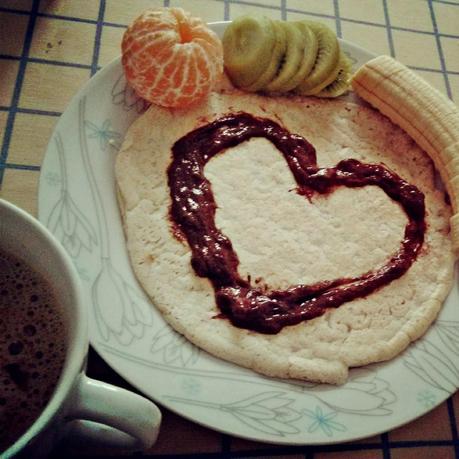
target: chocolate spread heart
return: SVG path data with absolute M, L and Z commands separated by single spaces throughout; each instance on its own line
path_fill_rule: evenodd
M 185 237 L 192 251 L 191 263 L 197 275 L 208 278 L 213 285 L 217 304 L 223 314 L 236 326 L 264 333 L 278 333 L 284 326 L 297 324 L 321 315 L 328 309 L 338 307 L 344 303 L 366 295 L 400 277 L 410 268 L 423 244 L 425 228 L 425 209 L 423 193 L 381 164 L 366 164 L 354 159 L 340 161 L 334 168 L 318 168 L 314 147 L 303 137 L 290 133 L 272 120 L 255 117 L 244 112 L 226 116 L 192 131 L 177 141 L 172 148 L 173 160 L 167 172 L 172 201 L 170 215 L 177 231 Z M 306 285 L 294 285 L 285 290 L 266 291 L 254 286 L 248 281 L 240 277 L 237 270 L 239 262 L 230 240 L 215 226 L 216 205 L 209 181 L 204 177 L 204 167 L 211 158 L 223 150 L 234 146 L 253 137 L 263 137 L 272 142 L 283 155 L 298 185 L 297 192 L 310 199 L 314 193 L 327 194 L 338 186 L 357 187 L 372 185 L 380 187 L 390 198 L 400 204 L 408 218 L 403 239 L 397 252 L 381 267 L 357 277 L 343 278 Z

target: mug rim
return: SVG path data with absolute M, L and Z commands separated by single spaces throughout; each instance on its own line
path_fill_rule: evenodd
M 87 353 L 88 343 L 87 320 L 87 310 L 83 302 L 79 278 L 75 267 L 69 256 L 61 244 L 49 230 L 33 216 L 10 202 L 0 198 L 0 211 L 7 211 L 16 216 L 26 224 L 48 245 L 52 255 L 59 259 L 62 266 L 62 273 L 68 277 L 69 285 L 73 291 L 75 302 L 76 322 L 70 326 L 75 327 L 72 340 L 67 343 L 66 359 L 57 384 L 50 399 L 45 407 L 29 428 L 12 444 L 4 451 L 0 453 L 4 459 L 14 456 L 19 453 L 48 426 L 66 400 L 82 369 Z

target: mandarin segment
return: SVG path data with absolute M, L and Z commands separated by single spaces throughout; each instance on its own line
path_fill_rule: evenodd
M 201 19 L 192 16 L 180 8 L 164 8 L 157 10 L 147 10 L 127 28 L 122 41 L 122 62 L 126 78 L 139 96 L 155 104 L 167 107 L 176 107 L 189 105 L 208 95 L 223 72 L 223 52 L 221 42 L 215 33 L 209 29 Z

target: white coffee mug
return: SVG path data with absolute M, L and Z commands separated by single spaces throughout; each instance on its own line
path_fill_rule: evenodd
M 162 414 L 151 401 L 130 391 L 88 378 L 85 374 L 88 345 L 87 327 L 88 313 L 82 298 L 78 275 L 68 255 L 50 232 L 37 220 L 22 210 L 0 198 L 0 248 L 20 258 L 36 271 L 44 275 L 54 288 L 56 299 L 63 307 L 64 320 L 69 329 L 65 362 L 57 385 L 51 398 L 45 408 L 29 429 L 12 445 L 0 455 L 2 459 L 10 458 L 17 455 L 27 457 L 46 455 L 55 443 L 64 437 L 73 440 L 77 439 L 82 446 L 91 443 L 104 444 L 134 450 L 146 449 L 154 443 L 157 437 Z

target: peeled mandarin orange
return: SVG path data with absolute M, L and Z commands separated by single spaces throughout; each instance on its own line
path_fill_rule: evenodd
M 221 41 L 214 32 L 210 30 L 202 20 L 192 16 L 180 8 L 164 8 L 157 10 L 147 10 L 127 28 L 122 41 L 122 63 L 127 80 L 139 96 L 153 103 L 167 107 L 177 107 L 192 104 L 207 95 L 221 76 L 223 69 L 223 53 Z

